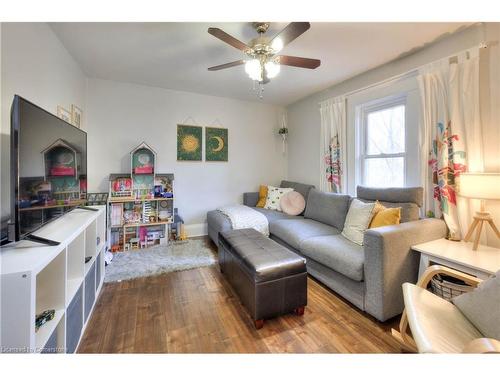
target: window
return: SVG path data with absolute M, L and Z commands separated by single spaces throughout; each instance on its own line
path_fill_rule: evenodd
M 421 186 L 421 179 L 419 141 L 420 107 L 420 98 L 417 81 L 414 75 L 402 79 L 361 90 L 350 95 L 347 101 L 347 168 L 343 170 L 347 173 L 347 190 L 349 194 L 356 195 L 358 185 L 377 187 L 394 187 Z
M 361 166 L 361 181 L 363 185 L 374 187 L 401 187 L 405 186 L 406 164 L 406 142 L 405 111 L 406 107 L 404 98 L 395 100 L 393 99 L 374 105 L 368 106 L 364 106 L 362 110 L 362 125 Z

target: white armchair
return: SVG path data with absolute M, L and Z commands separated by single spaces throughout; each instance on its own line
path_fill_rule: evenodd
M 393 329 L 392 334 L 407 350 L 416 351 L 420 353 L 500 353 L 500 342 L 494 339 L 485 338 L 461 312 L 455 305 L 433 294 L 426 289 L 432 277 L 438 274 L 452 276 L 463 281 L 469 285 L 476 287 L 482 280 L 461 272 L 446 267 L 434 265 L 428 268 L 416 285 L 408 283 L 403 283 L 403 291 L 405 308 L 400 321 L 399 332 Z M 408 335 L 408 328 L 410 328 L 413 338 Z

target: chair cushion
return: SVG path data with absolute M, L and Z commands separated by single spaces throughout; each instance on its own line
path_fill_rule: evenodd
M 404 283 L 403 288 L 404 302 L 410 328 L 414 339 L 420 353 L 454 353 L 462 351 L 466 344 L 475 339 L 482 337 L 481 333 L 472 325 L 456 306 L 424 289 L 409 283 Z
M 313 185 L 309 185 L 296 182 L 288 181 L 285 180 L 281 181 L 280 186 L 282 188 L 291 188 L 295 191 L 299 192 L 304 198 L 306 202 L 307 202 L 309 191 L 314 187 Z
M 339 234 L 340 232 L 336 229 L 330 226 L 311 219 L 303 219 L 299 220 L 278 220 L 270 223 L 270 233 L 278 238 L 287 244 L 300 251 L 300 246 L 301 242 L 309 238 L 318 236 Z
M 456 297 L 452 300 L 455 305 L 485 337 L 500 340 L 500 269 L 494 276 L 480 283 L 478 287 L 472 291 L 468 292 Z
M 292 216 L 300 215 L 304 211 L 305 207 L 305 201 L 303 196 L 299 193 L 295 191 L 292 191 L 285 194 L 280 200 L 280 204 L 282 211 L 289 215 L 294 215 Z
M 303 216 L 299 216 L 289 215 L 283 212 L 281 212 L 274 210 L 270 210 L 263 208 L 251 207 L 255 210 L 263 214 L 267 218 L 269 223 L 270 223 L 277 220 L 294 219 L 298 219 L 303 220 Z
M 311 219 L 333 226 L 342 232 L 349 205 L 351 199 L 349 195 L 323 192 L 317 189 L 311 189 L 308 197 L 304 217 Z
M 364 252 L 363 247 L 356 244 L 348 240 L 341 235 L 332 235 L 330 236 L 323 236 L 313 237 L 302 241 L 299 249 L 301 253 L 323 265 L 328 267 L 356 281 L 363 281 Z

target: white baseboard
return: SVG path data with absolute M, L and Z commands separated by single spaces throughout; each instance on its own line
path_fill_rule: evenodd
M 208 234 L 207 224 L 205 223 L 201 223 L 199 224 L 194 224 L 186 225 L 184 226 L 186 233 L 188 237 L 193 237 L 204 236 Z

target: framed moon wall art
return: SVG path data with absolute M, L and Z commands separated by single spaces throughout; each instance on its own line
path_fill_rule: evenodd
M 199 126 L 183 125 L 178 124 L 177 127 L 177 161 L 202 161 L 202 127 Z
M 228 162 L 228 128 L 205 127 L 205 142 L 206 146 L 205 153 L 206 153 L 205 158 L 206 161 L 221 161 Z

